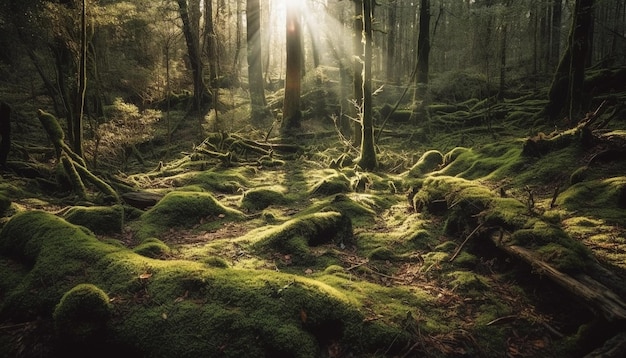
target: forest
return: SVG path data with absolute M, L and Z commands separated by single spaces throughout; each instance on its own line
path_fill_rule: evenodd
M 3 0 L 0 9 L 0 357 L 136 356 L 144 357 L 626 357 L 626 3 L 615 0 Z

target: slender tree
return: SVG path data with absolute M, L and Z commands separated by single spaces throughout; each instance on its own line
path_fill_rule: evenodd
M 430 42 L 430 20 L 431 16 L 430 11 L 430 0 L 421 0 L 420 6 L 419 25 L 418 50 L 417 63 L 417 71 L 416 80 L 418 85 L 424 85 L 428 84 L 429 70 Z
M 372 88 L 371 84 L 372 64 L 372 28 L 373 0 L 363 0 L 362 16 L 363 22 L 364 55 L 363 86 L 363 101 L 362 116 L 361 120 L 362 124 L 362 135 L 360 153 L 360 157 L 358 161 L 359 166 L 365 170 L 373 170 L 378 166 L 374 143 L 374 136 L 372 110 Z
M 283 117 L 281 129 L 282 133 L 286 135 L 290 135 L 297 129 L 301 127 L 300 94 L 301 94 L 301 79 L 303 59 L 300 17 L 301 15 L 297 4 L 293 1 L 287 1 L 286 22 L 286 71 L 285 86 L 283 108 Z
M 247 0 L 246 10 L 247 30 L 247 51 L 248 73 L 249 89 L 251 104 L 251 119 L 253 123 L 262 123 L 269 113 L 267 106 L 264 90 L 264 83 L 262 67 L 262 41 L 260 23 L 261 11 L 259 0 Z
M 204 25 L 204 39 L 205 53 L 208 59 L 209 69 L 209 75 L 211 86 L 215 88 L 218 84 L 218 58 L 217 37 L 214 26 L 213 15 L 213 0 L 204 0 L 204 14 L 205 18 Z
M 355 14 L 353 24 L 353 86 L 355 105 L 355 118 L 360 115 L 359 111 L 362 111 L 363 103 L 363 80 L 362 76 L 363 68 L 363 46 L 362 42 L 363 34 L 363 20 L 362 16 L 363 8 L 363 0 L 354 0 L 354 12 Z M 361 123 L 355 120 L 353 135 L 354 143 L 359 146 L 362 138 Z
M 80 45 L 80 51 L 78 67 L 78 76 L 77 93 L 75 97 L 75 107 L 74 112 L 75 114 L 71 130 L 73 133 L 72 149 L 78 156 L 83 157 L 83 126 L 85 103 L 85 98 L 87 86 L 87 76 L 86 72 L 87 62 L 87 10 L 86 0 L 82 0 L 81 9 L 81 22 Z

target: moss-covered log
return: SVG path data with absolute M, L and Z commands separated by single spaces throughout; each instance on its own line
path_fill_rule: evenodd
M 507 253 L 529 264 L 537 274 L 547 277 L 554 282 L 576 296 L 580 298 L 589 305 L 589 308 L 594 311 L 599 311 L 603 318 L 610 322 L 621 321 L 626 321 L 626 303 L 616 294 L 608 288 L 589 276 L 583 274 L 569 275 L 560 271 L 544 261 L 533 251 L 523 247 L 515 245 L 500 244 L 509 239 L 501 237 L 505 233 L 499 233 L 491 236 L 492 241 L 501 249 Z

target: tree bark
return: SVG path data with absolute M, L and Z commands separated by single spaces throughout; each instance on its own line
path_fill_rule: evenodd
M 189 61 L 192 72 L 194 92 L 194 109 L 200 111 L 203 107 L 209 94 L 209 91 L 204 82 L 203 75 L 203 68 L 199 50 L 198 29 L 193 27 L 192 19 L 190 15 L 190 11 L 188 5 L 187 0 L 177 0 L 179 7 L 179 11 L 183 25 L 183 31 L 187 46 Z
M 86 70 L 87 62 L 87 40 L 86 9 L 86 0 L 82 0 L 81 19 L 80 51 L 80 55 L 78 67 L 78 77 L 77 92 L 75 98 L 74 119 L 70 131 L 73 131 L 72 140 L 72 149 L 78 156 L 83 157 L 83 123 L 85 99 L 87 80 Z
M 286 38 L 286 69 L 285 88 L 283 108 L 283 117 L 281 130 L 284 135 L 291 136 L 293 132 L 301 127 L 300 95 L 301 91 L 301 83 L 302 65 L 303 61 L 300 16 L 299 10 L 294 1 L 287 1 Z
M 395 83 L 399 81 L 396 77 L 396 60 L 395 62 L 396 47 L 395 49 L 397 22 L 396 24 L 397 15 L 397 2 L 389 3 L 388 15 L 389 31 L 388 29 L 387 52 L 386 75 L 388 81 Z
M 419 27 L 418 47 L 417 70 L 417 84 L 428 84 L 429 68 L 430 40 L 430 0 L 421 0 L 420 8 Z
M 262 64 L 262 49 L 260 21 L 260 7 L 259 0 L 247 0 L 246 9 L 247 31 L 247 51 L 248 73 L 249 90 L 251 103 L 251 119 L 254 124 L 262 124 L 263 120 L 269 115 L 264 90 L 264 84 Z
M 556 120 L 560 115 L 566 115 L 572 118 L 579 115 L 583 109 L 584 97 L 583 89 L 585 74 L 585 64 L 589 47 L 589 30 L 593 20 L 593 8 L 594 0 L 576 0 L 572 26 L 567 48 L 560 62 L 555 74 L 549 93 L 549 102 L 544 110 L 544 114 L 552 120 Z
M 374 143 L 372 107 L 371 73 L 372 71 L 372 21 L 373 5 L 372 0 L 363 0 L 363 8 L 362 12 L 363 22 L 364 54 L 363 87 L 362 134 L 360 156 L 358 163 L 361 168 L 365 170 L 374 170 L 377 166 L 377 161 Z
M 205 16 L 204 31 L 206 51 L 206 55 L 209 63 L 209 76 L 212 87 L 216 87 L 218 84 L 218 75 L 217 64 L 218 60 L 217 53 L 217 38 L 214 27 L 213 20 L 213 0 L 204 0 L 204 10 Z
M 363 67 L 363 47 L 362 43 L 363 33 L 363 21 L 362 16 L 363 0 L 354 0 L 354 12 L 355 14 L 353 24 L 353 86 L 355 105 L 354 111 L 356 119 L 362 113 L 363 101 L 363 81 L 362 77 Z M 360 145 L 362 137 L 361 127 L 361 123 L 355 120 L 353 135 L 355 145 Z

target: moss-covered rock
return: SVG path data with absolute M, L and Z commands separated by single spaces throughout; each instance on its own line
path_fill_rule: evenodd
M 109 297 L 103 290 L 92 284 L 79 284 L 64 294 L 54 310 L 53 315 L 56 333 L 63 343 L 68 344 L 79 344 L 86 347 L 99 341 L 102 342 L 102 338 L 106 331 L 106 327 L 112 315 L 112 307 Z
M 172 252 L 169 246 L 158 239 L 154 238 L 149 238 L 142 241 L 138 246 L 133 249 L 134 252 L 140 255 L 151 258 L 162 258 L 167 256 Z
M 242 196 L 240 204 L 243 209 L 255 211 L 264 209 L 272 205 L 282 205 L 288 203 L 289 201 L 285 196 L 283 192 L 269 188 L 256 188 L 246 191 Z
M 199 224 L 204 220 L 215 222 L 226 220 L 240 220 L 244 215 L 239 211 L 225 206 L 215 199 L 211 193 L 197 192 L 174 191 L 169 193 L 156 205 L 141 216 L 141 226 L 138 232 L 139 236 L 147 238 L 156 235 L 165 230 L 174 227 L 179 227 L 188 228 Z
M 94 207 L 76 206 L 72 207 L 63 214 L 63 218 L 69 222 L 78 225 L 85 226 L 97 234 L 104 234 L 119 233 L 122 231 L 124 224 L 124 209 L 122 205 L 115 205 L 113 206 L 92 206 Z
M 351 191 L 351 182 L 349 178 L 345 175 L 341 173 L 336 173 L 327 176 L 324 178 L 316 182 L 308 192 L 312 195 L 319 195 L 324 196 L 342 193 L 346 193 Z
M 429 150 L 422 155 L 415 165 L 412 166 L 409 171 L 409 175 L 414 177 L 418 177 L 433 171 L 439 167 L 444 161 L 444 158 L 440 151 L 434 150 Z

